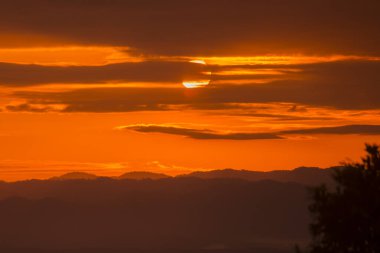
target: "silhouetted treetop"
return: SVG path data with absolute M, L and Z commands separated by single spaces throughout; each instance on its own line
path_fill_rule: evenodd
M 356 163 L 346 164 L 342 169 L 336 169 L 333 173 L 333 177 L 337 185 L 334 190 L 329 190 L 325 185 L 313 189 L 313 202 L 309 208 L 312 214 L 313 221 L 311 225 L 311 229 L 313 240 L 311 247 L 311 253 L 318 253 L 320 252 L 329 253 L 351 252 L 370 253 L 380 252 L 380 160 L 379 147 L 376 145 L 368 145 L 367 143 L 366 148 L 367 156 L 362 159 L 362 163 Z

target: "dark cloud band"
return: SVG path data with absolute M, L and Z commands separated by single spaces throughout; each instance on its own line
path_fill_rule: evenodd
M 14 33 L 33 33 L 78 44 L 129 46 L 144 54 L 169 55 L 246 55 L 307 52 L 312 53 L 379 54 L 380 35 L 378 31 L 380 20 L 378 13 L 380 3 L 376 0 L 365 0 L 361 1 L 351 0 L 290 0 L 285 2 L 276 0 L 258 1 L 212 0 L 139 0 L 99 0 L 83 1 L 43 0 L 3 0 L 0 12 L 0 27 L 2 31 L 10 31 Z
M 237 140 L 272 139 L 279 139 L 283 138 L 276 135 L 277 134 L 265 133 L 230 133 L 222 134 L 206 129 L 199 129 L 185 128 L 174 126 L 152 125 L 132 125 L 128 126 L 122 127 L 118 129 L 125 129 L 132 130 L 137 132 L 152 133 L 163 133 L 167 134 L 184 136 L 196 139 L 210 140 L 214 139 L 225 140 Z
M 380 125 L 350 125 L 331 127 L 327 127 L 303 129 L 262 133 L 220 133 L 207 129 L 199 129 L 185 128 L 177 126 L 147 124 L 149 125 L 142 124 L 138 125 L 131 125 L 117 128 L 120 129 L 146 133 L 161 133 L 188 137 L 194 139 L 213 140 L 248 140 L 271 139 L 283 139 L 287 135 L 296 135 L 319 134 L 323 134 L 346 135 L 350 134 L 371 135 L 380 135 Z
M 94 84 L 146 82 L 158 83 L 173 82 L 181 83 L 183 78 L 188 75 L 196 76 L 202 78 L 203 65 L 186 62 L 156 61 L 145 61 L 143 62 L 133 62 L 113 64 L 102 66 L 52 66 L 28 65 L 4 63 L 0 63 L 0 86 L 17 86 L 15 87 L 50 84 Z

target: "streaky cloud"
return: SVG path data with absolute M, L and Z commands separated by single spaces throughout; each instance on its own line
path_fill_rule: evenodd
M 280 139 L 283 138 L 275 134 L 269 133 L 220 133 L 207 129 L 201 129 L 185 128 L 177 126 L 165 125 L 143 124 L 138 124 L 134 125 L 131 125 L 119 127 L 117 129 L 131 130 L 133 131 L 145 133 L 161 133 L 174 135 L 178 135 L 188 137 L 193 139 L 214 140 L 246 140 L 269 139 Z
M 359 110 L 364 109 L 379 109 L 380 103 L 378 96 L 380 90 L 379 81 L 380 62 L 372 61 L 344 61 L 304 65 L 297 66 L 303 70 L 295 80 L 279 80 L 260 85 L 256 84 L 235 85 L 226 83 L 217 85 L 212 83 L 208 87 L 191 91 L 182 87 L 179 81 L 178 88 L 172 87 L 117 87 L 87 88 L 62 91 L 46 91 L 24 90 L 14 91 L 11 96 L 17 99 L 25 100 L 30 104 L 59 104 L 66 105 L 65 112 L 113 112 L 151 110 L 168 110 L 171 105 L 189 105 L 189 109 L 199 107 L 217 108 L 221 105 L 237 103 L 266 103 L 279 102 L 292 103 L 323 107 L 331 107 L 339 109 Z M 7 71 L 2 72 L 5 77 L 0 76 L 0 82 L 5 82 L 6 78 L 14 79 L 14 85 L 18 86 L 29 85 L 37 82 L 39 78 L 37 73 L 33 82 L 25 83 L 27 79 L 23 76 L 17 81 L 19 74 Z M 98 77 L 102 75 L 108 80 L 115 79 L 119 76 L 106 76 L 107 71 L 98 73 L 93 76 L 91 70 L 86 77 L 92 76 L 93 81 L 100 82 L 106 80 Z M 131 76 L 137 75 L 144 80 L 144 71 L 137 73 L 131 73 Z M 119 74 L 126 77 L 129 73 L 121 73 L 125 65 L 117 65 L 121 68 Z M 170 77 L 172 73 L 162 73 L 161 77 Z M 66 78 L 76 80 L 80 80 L 80 76 Z M 84 79 L 88 83 L 91 79 Z M 164 68 L 168 71 L 174 69 Z M 58 80 L 54 78 L 50 80 Z
M 255 133 L 245 132 L 225 133 L 221 133 L 208 129 L 185 128 L 180 126 L 174 125 L 144 124 L 135 124 L 131 125 L 116 127 L 120 130 L 130 130 L 143 133 L 159 133 L 184 136 L 194 139 L 207 140 L 249 140 L 272 139 L 286 139 L 286 135 L 291 135 L 298 134 L 296 135 L 320 134 L 343 135 L 355 134 L 364 135 L 380 135 L 380 125 L 346 125 L 342 126 L 326 127 L 302 129 L 273 132 L 261 132 Z

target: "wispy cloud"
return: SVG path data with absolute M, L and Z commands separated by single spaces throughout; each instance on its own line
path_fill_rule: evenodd
M 30 86 L 52 84 L 96 84 L 101 83 L 105 84 L 110 83 L 145 82 L 157 82 L 161 83 L 170 82 L 175 82 L 180 83 L 185 75 L 189 73 L 194 75 L 197 74 L 202 78 L 203 65 L 182 61 L 144 61 L 142 62 L 128 62 L 98 66 L 51 66 L 15 64 L 7 63 L 0 63 L 0 86 Z
M 128 163 L 123 163 L 111 162 L 107 163 L 91 162 L 78 162 L 39 160 L 0 160 L 0 180 L 7 179 L 5 180 L 11 181 L 20 180 L 20 175 L 23 175 L 23 178 L 27 178 L 44 179 L 70 172 L 81 172 L 94 173 L 101 176 L 117 176 L 126 171 L 128 167 Z
M 286 135 L 302 135 L 325 134 L 346 135 L 350 134 L 371 135 L 380 135 L 380 125 L 350 125 L 327 127 L 311 128 L 305 129 L 285 130 L 287 131 L 269 132 L 254 133 L 246 132 L 222 133 L 207 129 L 202 129 L 186 128 L 174 125 L 139 124 L 131 125 L 116 127 L 120 130 L 131 130 L 136 132 L 149 133 L 159 133 L 184 136 L 194 139 L 213 140 L 248 140 L 271 139 L 281 139 L 286 138 Z
M 131 125 L 118 127 L 117 129 L 134 130 L 132 131 L 147 133 L 162 133 L 175 135 L 179 135 L 189 137 L 195 139 L 201 139 L 208 140 L 212 139 L 231 140 L 241 140 L 264 139 L 280 139 L 280 137 L 274 134 L 268 133 L 220 133 L 207 129 L 199 129 L 185 128 L 176 126 L 166 125 L 142 124 L 138 124 L 136 125 Z
M 177 87 L 108 87 L 106 83 L 103 88 L 89 88 L 61 91 L 45 91 L 23 90 L 15 91 L 10 96 L 30 104 L 57 104 L 66 105 L 65 112 L 110 112 L 152 110 L 167 110 L 174 105 L 189 105 L 189 110 L 193 107 L 217 107 L 221 105 L 241 103 L 268 103 L 281 102 L 355 110 L 364 109 L 376 109 L 380 107 L 380 101 L 377 95 L 380 91 L 379 80 L 380 61 L 344 61 L 297 66 L 302 69 L 298 77 L 292 80 L 285 79 L 262 84 L 253 84 L 237 85 L 226 83 L 217 85 L 212 83 L 207 87 L 191 91 L 181 86 L 182 74 L 172 74 L 170 66 L 174 66 L 177 70 L 181 69 L 181 64 L 173 63 L 138 63 L 140 67 L 135 66 L 126 71 L 125 64 L 109 66 L 92 75 L 93 71 L 85 70 L 78 70 L 78 75 L 58 74 L 67 81 L 76 82 L 83 78 L 83 83 L 100 82 L 115 79 L 132 78 L 129 80 L 152 81 L 159 83 L 163 81 L 177 81 Z M 17 72 L 3 70 L 4 79 L 8 79 L 16 87 L 31 84 L 27 77 Z M 32 82 L 36 84 L 42 80 L 47 83 L 57 81 L 54 71 L 41 79 L 39 71 L 31 74 L 34 78 Z M 153 71 L 145 78 L 145 72 L 149 69 Z M 113 71 L 116 71 L 116 75 L 112 76 Z M 155 71 L 151 69 L 157 67 Z M 0 74 L 0 82 L 2 78 Z
M 135 62 L 142 61 L 142 58 L 129 54 L 130 50 L 128 47 L 96 46 L 77 46 L 43 47 L 30 47 L 0 48 L 1 62 L 5 63 L 24 64 L 33 64 L 45 66 L 98 66 L 123 62 Z

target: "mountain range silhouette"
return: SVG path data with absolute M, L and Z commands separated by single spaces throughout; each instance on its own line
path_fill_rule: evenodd
M 256 172 L 231 169 L 192 173 L 175 177 L 148 172 L 139 172 L 127 173 L 115 178 L 99 177 L 92 174 L 76 172 L 46 180 L 30 180 L 10 183 L 0 182 L 0 252 L 39 252 L 73 252 L 77 253 L 140 252 L 152 253 L 159 252 L 211 252 L 215 253 L 240 252 L 279 253 L 292 252 L 293 246 L 297 243 L 302 245 L 309 241 L 308 227 L 309 217 L 307 209 L 308 201 L 307 186 L 323 183 L 329 183 L 329 175 L 332 169 L 300 168 L 290 171 Z
M 331 170 L 340 167 L 331 167 L 326 169 L 322 169 L 317 167 L 301 167 L 291 170 L 260 171 L 238 170 L 232 169 L 228 169 L 204 171 L 197 171 L 186 174 L 181 174 L 175 177 L 189 177 L 206 179 L 227 178 L 239 179 L 251 181 L 272 180 L 282 182 L 295 182 L 307 185 L 318 185 L 322 183 L 331 184 L 332 182 L 330 175 Z M 152 180 L 170 178 L 171 176 L 165 174 L 145 171 L 131 171 L 116 177 L 106 177 L 84 172 L 70 172 L 57 177 L 49 178 L 52 180 L 78 180 L 82 179 L 87 180 L 92 180 L 101 178 L 118 179 L 145 180 L 149 179 Z

